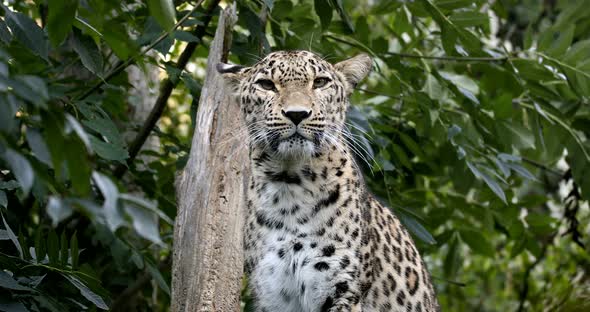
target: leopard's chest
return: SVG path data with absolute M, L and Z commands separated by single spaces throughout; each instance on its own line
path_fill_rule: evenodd
M 270 306 L 283 311 L 314 311 L 333 291 L 331 276 L 341 269 L 341 258 L 333 257 L 336 250 L 344 251 L 348 248 L 345 242 L 334 242 L 330 233 L 340 231 L 334 227 L 326 232 L 326 223 L 334 219 L 340 194 L 334 195 L 334 190 L 340 188 L 336 182 L 320 186 L 303 180 L 300 184 L 286 183 L 274 183 L 260 184 L 249 192 L 249 199 L 253 205 L 249 217 L 251 226 L 246 241 L 246 256 L 251 264 L 250 282 L 258 300 L 265 302 L 264 306 Z M 348 258 L 355 256 L 351 251 Z
M 333 256 L 336 249 L 344 250 L 345 246 L 341 245 L 336 245 L 332 242 L 316 235 L 303 236 L 276 230 L 274 231 L 265 231 L 258 242 L 259 259 L 253 269 L 251 276 L 251 283 L 258 300 L 266 301 L 266 306 L 272 306 L 281 311 L 317 311 L 321 303 L 333 293 L 332 278 L 342 268 L 341 259 Z

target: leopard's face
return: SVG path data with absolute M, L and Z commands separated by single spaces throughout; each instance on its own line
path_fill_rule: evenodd
M 348 102 L 348 96 L 358 81 L 370 71 L 371 61 L 369 57 L 364 55 L 333 65 L 314 54 L 306 51 L 278 51 L 270 54 L 256 64 L 247 68 L 233 65 L 219 64 L 218 69 L 234 85 L 252 144 L 284 158 L 298 157 L 303 158 L 314 155 L 331 146 L 340 144 L 340 135 L 343 128 Z

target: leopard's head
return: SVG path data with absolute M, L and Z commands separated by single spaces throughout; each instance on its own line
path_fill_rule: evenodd
M 339 144 L 349 102 L 348 98 L 355 87 L 370 71 L 372 64 L 371 58 L 365 53 L 333 65 L 313 53 L 306 51 L 279 51 L 270 54 L 251 67 L 219 63 L 217 69 L 236 92 L 250 137 L 250 142 L 255 147 L 262 148 L 280 157 L 284 158 L 313 156 L 332 146 Z

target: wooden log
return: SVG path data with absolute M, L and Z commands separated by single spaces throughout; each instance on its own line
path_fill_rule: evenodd
M 240 311 L 240 294 L 243 271 L 243 263 L 242 230 L 244 221 L 246 181 L 249 163 L 246 144 L 241 140 L 231 140 L 242 123 L 238 105 L 215 68 L 217 63 L 226 61 L 231 41 L 231 30 L 237 19 L 235 4 L 221 12 L 215 36 L 210 45 L 205 83 L 202 89 L 189 159 L 177 182 L 178 214 L 175 222 L 172 279 L 172 298 L 171 311 L 177 312 L 192 311 Z

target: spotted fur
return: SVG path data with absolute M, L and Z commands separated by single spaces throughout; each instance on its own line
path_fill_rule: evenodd
M 373 61 L 365 54 L 334 65 L 307 51 L 281 51 L 270 54 L 252 67 L 222 64 L 217 68 L 235 89 L 249 133 L 250 141 L 251 176 L 247 198 L 247 220 L 245 234 L 246 269 L 258 312 L 385 311 L 423 312 L 440 310 L 428 272 L 411 237 L 395 216 L 369 193 L 345 143 L 344 124 L 349 96 L 356 84 L 368 74 Z

